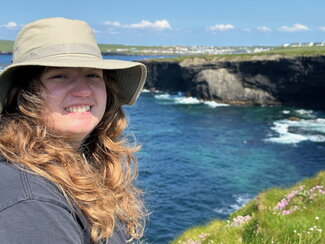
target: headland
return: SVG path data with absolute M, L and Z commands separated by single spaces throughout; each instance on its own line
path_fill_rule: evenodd
M 161 59 L 141 61 L 148 67 L 148 76 L 145 88 L 151 90 L 165 91 L 171 93 L 183 92 L 184 94 L 204 100 L 211 100 L 222 103 L 226 103 L 236 105 L 258 105 L 262 106 L 279 105 L 324 109 L 325 107 L 325 49 L 312 54 L 312 49 L 301 49 L 293 48 L 291 52 L 285 48 L 275 52 L 266 52 L 258 54 L 200 56 L 194 57 L 183 57 L 171 59 Z

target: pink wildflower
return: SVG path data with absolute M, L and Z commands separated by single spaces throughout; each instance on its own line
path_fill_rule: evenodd
M 283 210 L 282 213 L 282 215 L 288 215 L 292 213 L 292 210 Z
M 249 215 L 245 215 L 247 216 L 238 216 L 234 218 L 232 223 L 229 225 L 234 226 L 238 226 L 243 224 L 247 222 L 251 219 L 251 216 Z
M 205 233 L 201 233 L 199 236 L 199 238 L 204 238 L 208 236 L 209 235 Z
M 279 202 L 278 203 L 274 209 L 278 210 L 282 210 L 283 209 L 288 205 L 288 201 L 285 199 L 283 199 Z

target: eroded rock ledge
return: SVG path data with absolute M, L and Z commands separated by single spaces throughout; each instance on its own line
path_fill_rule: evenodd
M 216 58 L 208 62 L 203 58 L 189 58 L 181 62 L 173 61 L 161 61 L 157 60 L 151 61 L 141 61 L 148 67 L 148 76 L 145 88 L 154 90 L 155 89 L 170 92 L 176 92 L 181 91 L 190 96 L 196 97 L 203 100 L 213 100 L 219 102 L 240 105 L 259 105 L 263 106 L 272 105 L 284 105 L 325 109 L 325 55 L 321 56 L 301 56 L 289 58 L 285 58 L 280 56 L 258 57 L 248 61 L 243 61 L 233 60 L 229 61 L 221 60 Z

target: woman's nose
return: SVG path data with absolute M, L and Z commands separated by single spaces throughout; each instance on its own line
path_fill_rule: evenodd
M 73 80 L 72 84 L 73 86 L 71 91 L 72 95 L 77 96 L 83 97 L 90 96 L 92 92 L 86 78 L 84 77 L 77 77 Z

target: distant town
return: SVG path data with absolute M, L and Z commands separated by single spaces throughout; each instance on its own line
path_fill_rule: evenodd
M 325 42 L 296 42 L 298 43 L 284 44 L 281 46 L 286 47 L 305 47 L 310 46 L 308 47 L 315 46 L 325 46 Z
M 231 47 L 219 46 L 221 47 L 215 46 L 155 46 L 149 47 L 135 46 L 123 46 L 121 47 L 104 49 L 106 48 L 101 47 L 102 53 L 110 53 L 134 55 L 174 55 L 178 56 L 187 55 L 195 55 L 208 54 L 212 55 L 223 54 L 230 54 L 253 53 L 258 53 L 271 50 L 276 46 L 247 46 L 237 47 L 229 46 Z M 325 46 L 325 42 L 296 42 L 298 43 L 283 44 L 282 47 L 304 47 L 321 46 Z
M 178 45 L 172 46 L 132 46 L 116 44 L 99 44 L 100 49 L 103 54 L 112 55 L 142 55 L 155 56 L 159 55 L 166 56 L 173 56 L 196 55 L 213 55 L 234 54 L 259 53 L 272 50 L 272 49 L 282 47 L 286 48 L 289 47 L 325 47 L 325 42 L 295 42 L 297 43 L 284 44 L 280 46 L 199 46 L 201 45 L 191 46 Z M 0 40 L 0 54 L 12 54 L 13 41 Z
M 213 55 L 218 54 L 227 54 L 254 53 L 266 51 L 270 50 L 273 47 L 262 47 L 258 46 L 248 47 L 227 47 L 205 46 L 168 46 L 146 47 L 147 48 L 141 47 L 130 47 L 126 46 L 121 48 L 101 50 L 105 53 L 109 53 L 124 54 L 126 53 L 136 55 L 192 55 L 209 54 Z

